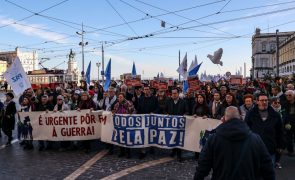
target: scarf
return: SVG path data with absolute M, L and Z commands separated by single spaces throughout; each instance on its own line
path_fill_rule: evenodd
M 111 111 L 111 106 L 113 105 L 117 98 L 116 95 L 114 96 L 113 97 L 110 102 L 109 96 L 108 98 L 107 96 L 105 100 L 106 111 Z

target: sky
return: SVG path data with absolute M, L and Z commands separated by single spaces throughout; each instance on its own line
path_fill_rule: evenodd
M 209 74 L 223 74 L 229 70 L 233 75 L 245 62 L 247 66 L 247 73 L 248 77 L 251 64 L 251 38 L 256 28 L 260 27 L 263 33 L 274 32 L 278 29 L 282 32 L 295 30 L 295 1 L 289 0 L 184 0 L 169 0 L 164 1 L 156 0 L 44 0 L 40 1 L 34 0 L 0 0 L 0 51 L 11 51 L 18 47 L 23 51 L 37 51 L 40 58 L 51 58 L 42 65 L 49 68 L 56 67 L 66 69 L 68 57 L 71 48 L 76 54 L 76 58 L 80 70 L 82 70 L 82 56 L 80 42 L 82 37 L 75 32 L 82 32 L 82 22 L 84 26 L 84 40 L 89 43 L 84 47 L 85 63 L 85 72 L 90 61 L 92 62 L 91 73 L 91 79 L 97 79 L 98 73 L 97 63 L 102 61 L 101 49 L 102 43 L 105 51 L 105 68 L 109 59 L 112 58 L 112 77 L 117 78 L 124 73 L 131 73 L 133 61 L 136 65 L 137 73 L 146 78 L 151 78 L 161 72 L 167 77 L 178 77 L 177 70 L 178 66 L 179 52 L 182 60 L 186 52 L 188 59 L 188 65 L 197 56 L 199 63 L 203 62 L 199 72 L 205 72 Z M 224 65 L 220 67 L 214 64 L 207 58 L 207 54 L 212 54 L 219 48 L 223 48 L 222 60 Z M 161 21 L 165 21 L 165 27 L 161 27 Z

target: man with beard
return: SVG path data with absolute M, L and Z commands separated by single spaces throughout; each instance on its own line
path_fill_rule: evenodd
M 248 113 L 245 118 L 245 122 L 247 123 L 249 127 L 252 131 L 260 136 L 267 148 L 269 153 L 271 156 L 273 163 L 274 166 L 275 162 L 275 156 L 276 150 L 278 153 L 282 153 L 283 143 L 282 120 L 280 115 L 268 104 L 268 98 L 266 94 L 259 94 L 257 100 L 257 105 L 252 108 Z

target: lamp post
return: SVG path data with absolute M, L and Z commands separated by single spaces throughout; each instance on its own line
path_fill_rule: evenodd
M 98 84 L 99 82 L 99 72 L 100 74 L 99 70 L 101 63 L 99 61 L 98 63 L 96 63 L 97 68 L 98 66 Z
M 82 40 L 79 44 L 82 48 L 82 71 L 81 73 L 83 81 L 84 79 L 84 73 L 85 75 L 84 66 L 84 46 L 88 45 L 88 42 L 85 42 L 84 44 L 84 34 L 85 32 L 83 26 L 83 22 L 82 24 L 82 31 L 80 32 L 76 32 L 76 34 L 80 35 L 82 39 Z

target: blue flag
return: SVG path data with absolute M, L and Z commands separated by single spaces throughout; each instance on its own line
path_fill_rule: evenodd
M 87 69 L 85 77 L 86 75 L 86 82 L 89 86 L 90 84 L 90 80 L 91 66 L 91 61 L 90 61 L 88 66 Z
M 183 92 L 186 93 L 189 87 L 188 81 L 186 80 L 184 81 L 183 82 Z
M 200 67 L 201 66 L 203 62 L 194 67 L 188 72 L 189 76 L 192 76 L 197 75 L 198 71 L 199 71 Z
M 137 75 L 136 70 L 135 63 L 133 62 L 132 72 L 132 76 L 136 76 Z
M 104 86 L 104 91 L 107 91 L 110 85 L 111 81 L 111 59 L 110 59 L 107 65 L 105 72 L 105 78 L 106 78 Z

